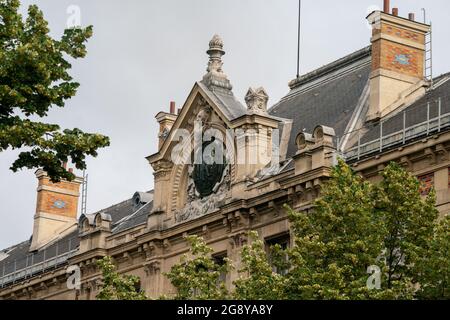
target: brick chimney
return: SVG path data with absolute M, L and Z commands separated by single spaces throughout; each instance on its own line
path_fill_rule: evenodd
M 37 197 L 36 212 L 34 218 L 34 224 L 32 240 L 30 251 L 37 250 L 56 239 L 72 231 L 77 224 L 78 205 L 79 195 L 79 188 L 83 181 L 82 178 L 77 178 L 71 182 L 62 180 L 60 183 L 52 183 L 46 172 L 42 170 L 36 170 L 36 176 L 38 180 Z
M 425 80 L 425 72 L 424 68 L 426 45 L 426 35 L 430 30 L 430 26 L 413 20 L 413 15 L 409 14 L 409 19 L 398 16 L 399 9 L 394 8 L 391 15 L 389 12 L 390 8 L 389 0 L 384 0 L 384 12 L 376 11 L 370 14 L 367 18 L 373 27 L 371 42 L 372 42 L 372 72 L 370 78 L 370 106 L 367 120 L 371 121 L 380 119 L 393 111 L 398 107 L 404 104 L 407 99 L 414 99 L 424 94 L 428 84 Z

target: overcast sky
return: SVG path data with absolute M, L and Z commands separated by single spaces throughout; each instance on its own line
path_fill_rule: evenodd
M 223 37 L 226 52 L 224 69 L 233 85 L 235 94 L 241 102 L 249 86 L 264 86 L 270 96 L 271 106 L 289 91 L 287 84 L 296 74 L 297 0 L 56 0 L 22 0 L 23 7 L 33 3 L 42 8 L 55 38 L 61 35 L 69 17 L 66 10 L 73 4 L 81 9 L 81 24 L 94 26 L 94 35 L 88 45 L 88 57 L 73 63 L 72 75 L 81 85 L 78 94 L 66 104 L 66 108 L 53 110 L 45 121 L 57 123 L 64 128 L 80 128 L 88 132 L 98 132 L 111 137 L 111 147 L 101 151 L 98 157 L 88 159 L 89 186 L 88 201 L 88 214 L 132 197 L 134 191 L 147 191 L 153 188 L 152 170 L 145 157 L 157 151 L 157 125 L 154 116 L 161 110 L 168 111 L 169 101 L 173 100 L 182 105 L 195 82 L 201 79 L 206 70 L 208 42 L 216 32 Z M 382 0 L 303 0 L 302 41 L 302 73 L 312 70 L 368 45 L 370 40 L 370 32 L 365 19 L 369 8 L 382 5 Z M 19 152 L 7 151 L 0 154 L 0 249 L 22 242 L 31 236 L 35 210 L 37 181 L 32 170 L 14 174 L 8 169 Z M 450 23 L 449 17 L 450 5 L 449 0 L 392 0 L 392 6 L 399 6 L 402 17 L 413 11 L 422 20 L 421 8 L 426 5 L 428 17 L 434 22 L 434 75 L 450 72 Z

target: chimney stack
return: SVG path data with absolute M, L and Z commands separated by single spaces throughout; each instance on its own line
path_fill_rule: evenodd
M 376 11 L 370 14 L 367 18 L 373 27 L 371 42 L 372 46 L 372 70 L 370 78 L 370 106 L 367 117 L 367 121 L 374 121 L 382 118 L 396 109 L 402 100 L 411 99 L 424 93 L 428 84 L 425 79 L 424 63 L 426 46 L 425 41 L 426 34 L 430 31 L 431 26 L 413 21 L 413 14 L 409 15 L 410 20 L 398 17 L 398 8 L 393 8 L 392 15 L 388 12 L 390 1 L 384 1 L 384 12 Z
M 76 178 L 71 182 L 64 180 L 58 183 L 52 183 L 46 172 L 42 170 L 36 170 L 36 176 L 38 180 L 37 197 L 36 212 L 34 218 L 34 223 L 32 241 L 30 247 L 30 251 L 38 250 L 59 237 L 67 234 L 75 229 L 77 225 L 78 204 L 79 196 L 79 190 L 80 186 L 83 182 L 82 178 Z
M 415 21 L 415 14 L 413 13 L 409 13 L 409 20 L 414 21 Z
M 390 12 L 390 0 L 384 0 L 384 13 L 385 13 L 389 14 Z
M 176 103 L 173 101 L 171 101 L 170 104 L 170 114 L 175 114 L 176 110 Z

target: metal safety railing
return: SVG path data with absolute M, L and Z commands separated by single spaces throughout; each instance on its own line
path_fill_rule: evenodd
M 78 239 L 75 237 L 57 243 L 41 251 L 25 255 L 26 257 L 7 262 L 6 258 L 2 263 L 0 260 L 0 288 L 2 288 L 45 272 L 52 269 L 55 269 L 65 264 L 67 260 L 75 254 L 78 250 Z
M 360 130 L 346 134 L 353 136 L 354 143 L 352 147 L 342 153 L 347 161 L 358 160 L 374 153 L 380 153 L 389 148 L 406 143 L 417 138 L 439 132 L 450 127 L 450 111 L 447 105 L 443 113 L 442 99 L 439 99 L 417 107 L 411 110 L 407 110 L 395 116 L 380 122 L 369 130 L 369 134 L 374 138 L 367 141 L 362 141 L 367 133 Z M 411 116 L 416 118 L 411 125 L 406 124 Z M 421 118 L 426 121 L 416 121 Z M 373 137 L 375 132 L 377 132 L 377 136 Z M 395 122 L 395 127 L 391 124 Z M 419 113 L 424 113 L 423 116 Z

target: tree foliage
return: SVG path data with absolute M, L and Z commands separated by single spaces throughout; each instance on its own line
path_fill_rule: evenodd
M 428 259 L 430 246 L 437 220 L 438 212 L 435 206 L 436 199 L 434 189 L 423 200 L 420 193 L 420 183 L 416 178 L 401 168 L 399 164 L 393 162 L 386 167 L 382 174 L 383 179 L 377 187 L 375 212 L 382 217 L 383 224 L 379 232 L 383 237 L 383 252 L 381 256 L 384 270 L 382 280 L 388 297 L 397 298 L 411 298 L 414 293 L 414 286 L 419 284 L 420 272 L 417 265 L 422 258 Z
M 107 256 L 102 259 L 97 261 L 97 264 L 101 271 L 103 284 L 97 296 L 97 300 L 147 300 L 145 293 L 136 288 L 140 281 L 138 277 L 130 275 L 122 275 L 118 273 L 115 266 L 112 261 L 111 257 Z
M 53 39 L 50 35 L 47 21 L 37 6 L 31 5 L 28 9 L 28 16 L 24 20 L 19 12 L 20 0 L 0 0 L 0 152 L 10 149 L 19 149 L 26 148 L 10 168 L 15 172 L 23 168 L 43 168 L 54 182 L 58 181 L 62 178 L 72 180 L 75 176 L 60 165 L 70 159 L 78 169 L 86 169 L 85 156 L 97 156 L 97 149 L 109 146 L 109 138 L 99 134 L 88 134 L 76 128 L 63 130 L 56 124 L 50 124 L 31 120 L 37 118 L 44 118 L 53 106 L 64 107 L 66 101 L 76 94 L 79 84 L 73 80 L 69 73 L 71 65 L 67 58 L 75 59 L 82 58 L 87 54 L 86 43 L 92 35 L 92 27 L 66 29 L 60 41 Z
M 308 213 L 298 213 L 288 209 L 293 228 L 293 233 L 295 244 L 290 253 L 292 268 L 287 276 L 289 280 L 287 289 L 290 297 L 301 299 L 346 299 L 369 298 L 369 293 L 366 283 L 368 277 L 367 270 L 369 266 L 374 265 L 382 249 L 381 236 L 379 232 L 381 222 L 378 216 L 373 215 L 374 199 L 374 187 L 354 172 L 342 162 L 334 169 L 330 180 L 323 188 L 322 196 L 315 203 L 315 209 Z
M 285 253 L 279 245 L 272 248 L 272 253 L 269 260 L 266 252 L 264 248 L 264 242 L 258 238 L 256 231 L 249 234 L 250 243 L 243 247 L 241 255 L 241 262 L 240 277 L 234 282 L 235 290 L 233 294 L 234 298 L 241 300 L 281 300 L 286 298 L 285 295 L 286 278 L 281 274 L 274 272 L 274 268 L 280 270 L 284 270 L 287 266 L 283 257 Z
M 268 255 L 265 245 L 256 232 L 249 232 L 249 242 L 241 249 L 239 276 L 228 289 L 219 281 L 221 273 L 231 271 L 231 262 L 227 259 L 225 264 L 219 266 L 212 256 L 213 250 L 198 236 L 187 237 L 191 249 L 166 275 L 176 290 L 176 299 L 226 299 L 231 298 L 245 300 L 315 299 L 330 300 L 392 299 L 450 299 L 450 216 L 438 221 L 438 212 L 435 206 L 435 194 L 433 190 L 424 199 L 419 193 L 419 181 L 396 163 L 389 164 L 382 173 L 382 181 L 377 184 L 370 183 L 357 174 L 342 160 L 333 170 L 330 180 L 323 186 L 321 195 L 310 212 L 296 212 L 287 207 L 295 246 L 283 250 L 279 245 L 273 246 Z M 368 286 L 375 266 L 379 271 L 379 287 Z
M 231 265 L 229 259 L 225 258 L 222 264 L 218 264 L 211 255 L 213 250 L 205 244 L 203 240 L 197 236 L 189 236 L 186 239 L 191 247 L 188 254 L 183 255 L 179 263 L 174 265 L 169 272 L 165 274 L 176 289 L 176 294 L 175 299 L 186 300 L 206 300 L 225 299 L 229 296 L 224 283 L 219 280 L 222 273 L 228 273 L 231 269 Z
M 446 300 L 450 300 L 450 216 L 446 216 L 435 228 L 434 234 L 429 244 L 428 252 L 423 256 L 419 257 L 417 264 L 418 274 L 419 272 L 418 280 L 420 287 L 417 296 L 420 299 Z

